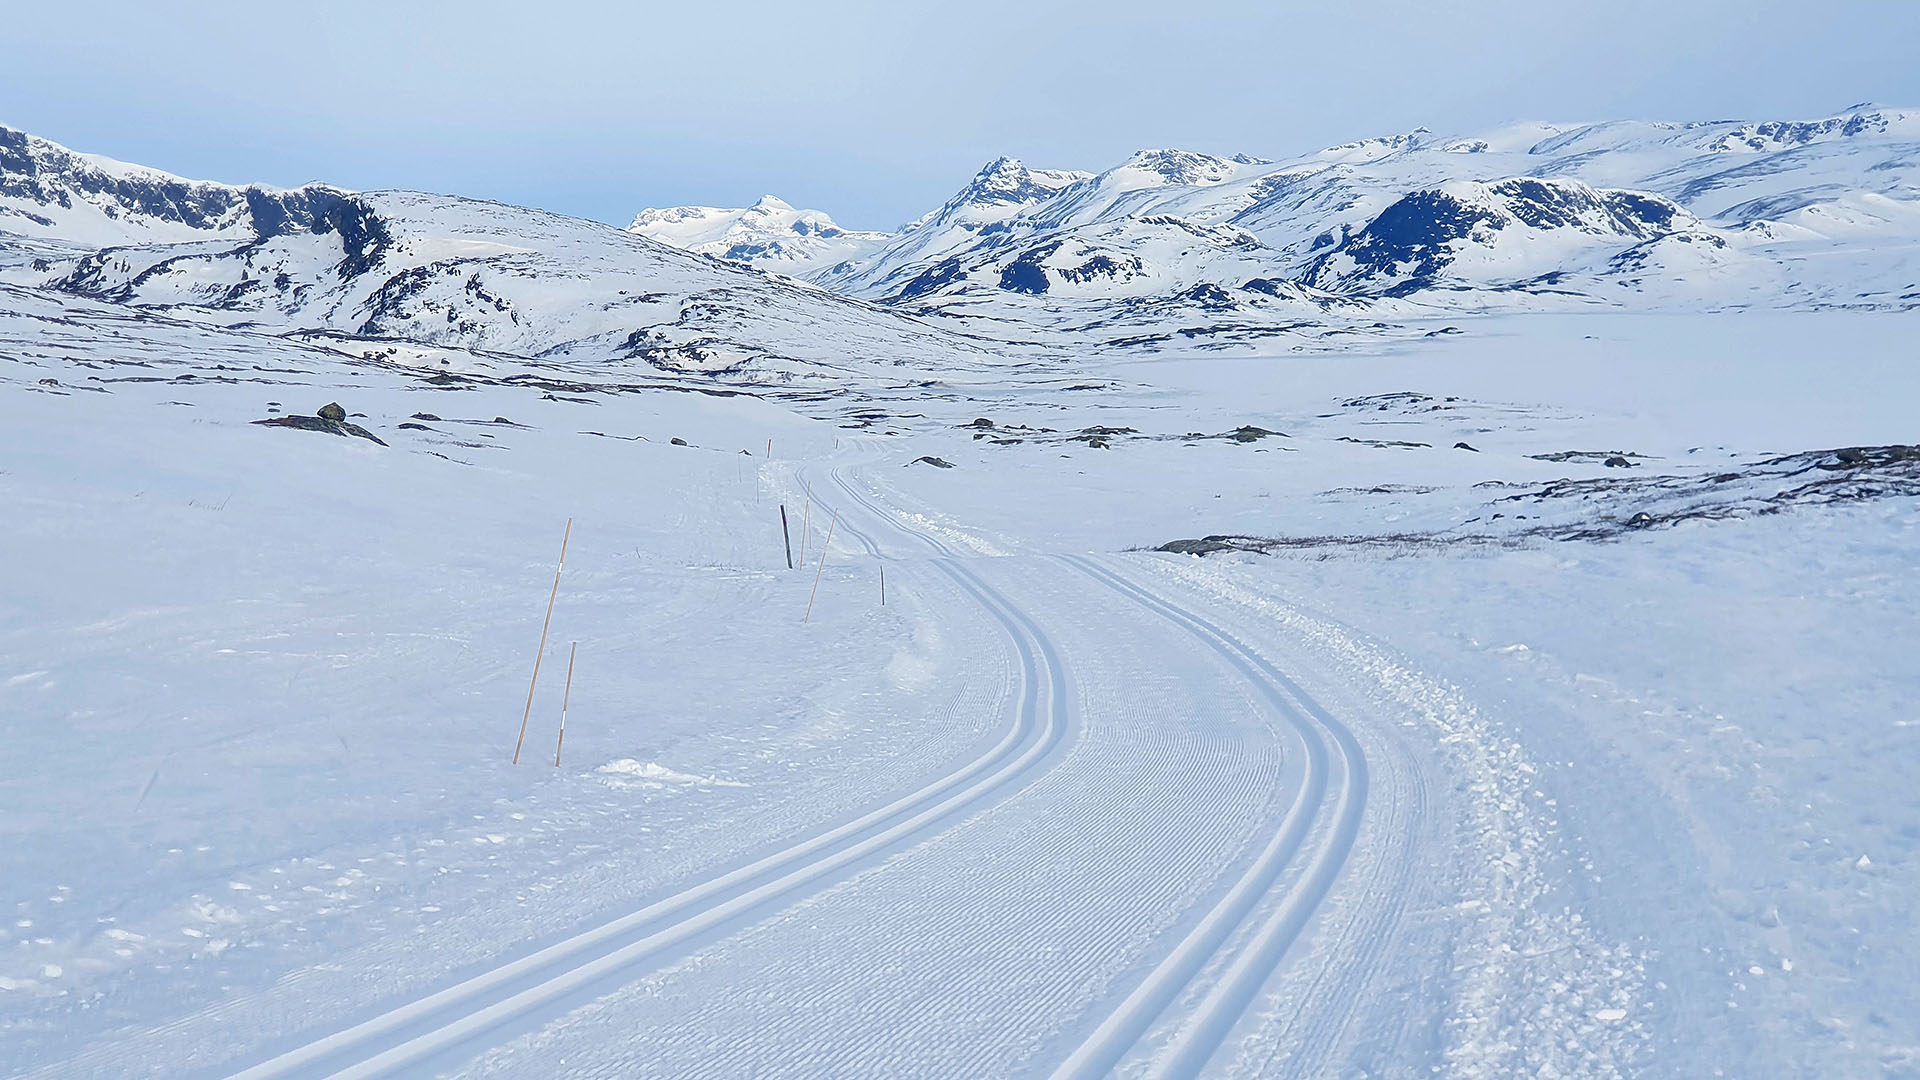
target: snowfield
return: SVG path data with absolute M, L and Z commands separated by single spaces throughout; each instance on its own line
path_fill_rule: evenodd
M 652 219 L 676 243 L 758 244 L 780 230 L 846 245 L 854 297 L 586 222 L 443 196 L 315 190 L 285 224 L 229 214 L 128 223 L 76 195 L 70 231 L 18 183 L 0 194 L 56 224 L 0 235 L 0 725 L 0 1075 L 14 1078 L 627 1077 L 1920 1077 L 1919 893 L 1920 487 L 1913 311 L 1878 274 L 1909 259 L 1903 226 L 1862 225 L 1819 278 L 1770 262 L 1776 280 L 1874 300 L 1699 311 L 1640 301 L 1540 305 L 1481 287 L 1335 302 L 1297 258 L 1264 309 L 1182 337 L 1154 289 L 971 293 L 957 276 L 910 305 L 882 296 L 892 258 L 922 274 L 1055 216 L 1061 246 L 1027 264 L 1054 275 L 1072 244 L 1107 243 L 1177 289 L 1280 248 L 1245 217 L 1167 219 L 1160 201 L 1279 192 L 1272 163 L 1160 152 L 1098 176 L 994 163 L 956 200 L 893 239 L 844 233 L 785 205 Z M 1417 190 L 1502 220 L 1497 241 L 1551 231 L 1512 265 L 1570 275 L 1674 205 L 1675 235 L 1732 230 L 1696 158 L 1803 154 L 1836 171 L 1841 148 L 1913 138 L 1905 112 L 1853 124 L 1525 127 L 1464 140 L 1423 135 L 1337 147 L 1289 169 L 1372 177 L 1379 196 L 1322 267 L 1427 281 L 1403 261 L 1368 263 L 1365 228 Z M 1412 171 L 1532 149 L 1587 170 L 1551 186 L 1580 242 L 1538 218 L 1541 190 Z M 34 160 L 100 200 L 166 177 L 33 142 Z M 1512 256 L 1463 249 L 1432 282 Z M 1859 194 L 1800 208 L 1868 207 Z

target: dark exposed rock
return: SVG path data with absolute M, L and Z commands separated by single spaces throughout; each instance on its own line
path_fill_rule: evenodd
M 1287 437 L 1284 433 L 1252 425 L 1244 425 L 1227 434 L 1232 440 L 1241 443 L 1251 443 L 1270 436 Z
M 935 456 L 921 456 L 909 464 L 915 464 L 924 463 L 942 469 L 950 469 L 955 467 L 952 463 Z
M 965 426 L 978 429 L 991 429 L 995 427 L 994 422 L 990 419 L 984 418 L 977 418 Z
M 1551 453 L 1527 455 L 1531 459 L 1559 463 L 1575 462 L 1588 463 L 1599 463 L 1609 467 L 1633 467 L 1635 458 L 1642 458 L 1643 455 L 1621 450 L 1603 451 L 1570 450 Z
M 317 416 L 322 419 L 337 422 L 344 422 L 347 418 L 346 411 L 339 403 L 328 403 L 317 410 Z
M 1476 448 L 1463 441 L 1459 441 L 1454 444 L 1454 448 L 1475 452 L 1479 452 Z
M 429 421 L 438 422 L 443 419 L 434 414 L 426 412 L 418 412 L 412 415 L 412 419 L 422 421 Z
M 1340 436 L 1337 441 L 1349 442 L 1376 448 L 1406 449 L 1425 448 L 1430 448 L 1431 444 L 1411 441 L 1366 439 L 1348 436 Z
M 679 437 L 673 437 L 669 440 L 671 445 L 680 446 L 687 446 L 689 445 L 687 441 Z
M 424 424 L 413 422 L 403 422 L 397 426 L 401 430 L 436 431 L 437 429 L 432 428 Z
M 1230 538 L 1223 536 L 1210 536 L 1204 538 L 1175 540 L 1162 545 L 1157 550 L 1173 553 L 1186 554 L 1200 556 L 1220 551 L 1239 550 L 1234 544 L 1227 542 Z
M 305 416 L 293 415 L 252 421 L 256 425 L 293 428 L 303 430 L 363 438 L 382 446 L 388 445 L 362 426 L 341 420 L 320 416 Z
M 1828 460 L 1817 462 L 1816 467 L 1829 471 L 1870 467 L 1882 467 L 1920 462 L 1920 446 L 1910 445 L 1890 445 L 1875 447 L 1854 447 L 1838 449 L 1827 453 Z

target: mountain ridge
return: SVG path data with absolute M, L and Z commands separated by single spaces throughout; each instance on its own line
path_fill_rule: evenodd
M 1345 143 L 1278 161 L 1171 149 L 1144 150 L 1100 173 L 1054 171 L 1051 190 L 1004 185 L 1021 193 L 981 220 L 955 219 L 1000 172 L 1025 168 L 1009 157 L 993 161 L 944 205 L 849 259 L 804 275 L 819 285 L 891 305 L 948 313 L 1041 295 L 1064 304 L 1156 297 L 1173 319 L 1190 310 L 1192 296 L 1248 312 L 1281 281 L 1301 298 L 1322 292 L 1374 304 L 1414 299 L 1439 306 L 1510 304 L 1692 305 L 1715 296 L 1706 279 L 1731 284 L 1717 300 L 1728 309 L 1776 302 L 1907 307 L 1916 262 L 1894 252 L 1920 239 L 1920 112 L 1866 105 L 1814 120 L 1518 122 L 1476 134 L 1441 134 L 1425 129 Z M 1619 219 L 1610 225 L 1562 212 L 1569 200 L 1630 205 L 1681 225 Z M 1820 260 L 1838 252 L 1870 267 L 1862 280 L 1818 278 Z M 1458 184 L 1478 185 L 1467 197 L 1484 229 L 1449 232 L 1464 206 Z M 1432 251 L 1385 243 L 1383 237 L 1424 233 L 1442 237 Z M 1655 255 L 1690 246 L 1685 259 Z
M 188 180 L 0 127 L 0 280 L 220 325 L 377 338 L 570 362 L 639 362 L 675 372 L 751 380 L 812 379 L 844 366 L 954 369 L 1060 348 L 1189 349 L 1268 347 L 1287 336 L 1323 341 L 1456 313 L 1609 308 L 1676 310 L 1794 307 L 1908 310 L 1920 306 L 1920 112 L 1876 107 L 1805 121 L 1518 123 L 1467 136 L 1418 129 L 1278 159 L 1149 148 L 1102 172 L 1030 168 L 1011 156 L 991 160 L 940 206 L 891 233 L 844 229 L 822 211 L 798 209 L 770 194 L 747 208 L 680 207 L 642 211 L 626 229 L 488 201 L 414 192 L 357 192 L 317 183 L 289 189 Z

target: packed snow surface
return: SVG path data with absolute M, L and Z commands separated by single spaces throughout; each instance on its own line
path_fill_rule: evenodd
M 1850 171 L 1847 192 L 1760 214 L 1783 155 L 1837 175 L 1915 135 L 1909 113 L 1866 109 L 1810 124 L 1524 125 L 1468 138 L 1421 133 L 1336 147 L 1291 164 L 1152 150 L 1097 176 L 995 162 L 950 204 L 836 271 L 856 297 L 593 223 L 431 194 L 199 188 L 35 140 L 0 141 L 0 196 L 53 224 L 0 218 L 0 562 L 0 734 L 0 1073 L 10 1078 L 631 1077 L 1908 1077 L 1920 1075 L 1919 803 L 1920 457 L 1912 305 L 1886 300 L 1909 198 L 1895 169 Z M 1821 278 L 1785 260 L 1724 266 L 1802 304 L 1538 303 L 1473 283 L 1599 271 L 1632 249 L 1648 281 L 1755 221 L 1792 246 L 1820 213 Z M 1280 258 L 1265 313 L 1169 332 L 1163 290 Z M 992 244 L 1027 229 L 1042 291 L 969 294 Z M 892 302 L 878 283 L 915 250 L 961 271 L 920 305 Z M 1266 198 L 1345 211 L 1328 244 L 1291 249 Z M 1394 221 L 1420 210 L 1451 239 L 1399 259 Z M 1065 275 L 1096 249 L 1139 274 L 1101 286 Z M 738 220 L 686 214 L 675 242 L 723 243 Z

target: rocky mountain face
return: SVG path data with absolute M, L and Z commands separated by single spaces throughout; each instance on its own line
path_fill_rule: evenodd
M 183 179 L 159 171 L 84 154 L 10 128 L 0 127 L 0 232 L 93 246 L 231 238 L 301 230 L 324 231 L 341 228 L 342 192 L 321 184 L 286 190 L 252 186 L 240 187 Z
M 1906 308 L 1919 303 L 1920 112 L 1859 106 L 1843 114 L 1809 121 L 1673 123 L 1519 124 L 1479 134 L 1441 135 L 1425 130 L 1346 144 L 1287 161 L 1149 149 L 1099 174 L 1033 171 L 1005 159 L 992 163 L 942 207 L 846 260 L 807 275 L 824 287 L 918 312 L 1011 318 L 1058 327 L 1087 326 L 1104 318 L 1140 324 L 1220 319 L 1287 320 L 1364 305 L 1381 312 L 1602 305 L 1694 308 L 1795 305 Z

